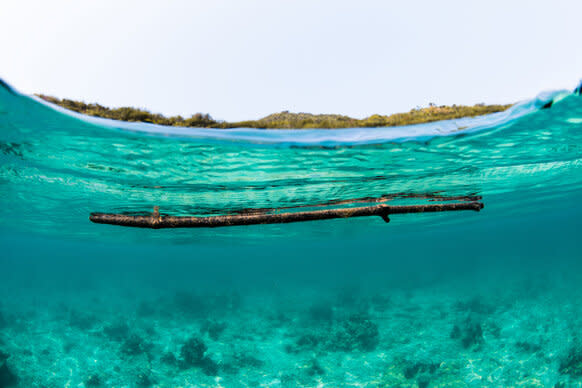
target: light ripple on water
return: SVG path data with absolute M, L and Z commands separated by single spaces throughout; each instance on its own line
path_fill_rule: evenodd
M 38 99 L 7 92 L 0 89 L 0 110 L 4 112 L 0 122 L 0 180 L 5 203 L 11 203 L 0 215 L 2 221 L 10 220 L 13 229 L 50 233 L 56 226 L 62 235 L 110 235 L 108 227 L 91 225 L 86 218 L 91 211 L 150 211 L 156 204 L 167 214 L 223 209 L 288 206 L 403 192 L 441 192 L 452 195 L 474 194 L 483 195 L 486 203 L 498 193 L 518 193 L 525 196 L 554 187 L 577 191 L 582 187 L 580 167 L 582 136 L 578 119 L 582 113 L 582 97 L 565 92 L 543 93 L 535 99 L 518 104 L 507 111 L 486 116 L 405 127 L 328 130 L 216 130 L 175 128 L 139 123 L 123 123 L 66 112 Z M 548 100 L 555 101 L 550 109 L 539 109 Z M 311 233 L 313 226 L 306 226 L 304 238 Z M 468 129 L 458 132 L 459 125 Z

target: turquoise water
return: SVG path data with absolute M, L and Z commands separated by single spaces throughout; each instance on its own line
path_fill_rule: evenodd
M 290 131 L 184 129 L 83 117 L 0 86 L 0 244 L 0 386 L 45 387 L 334 386 L 403 387 L 504 386 L 582 386 L 582 243 L 582 97 L 570 91 L 547 92 L 513 107 L 509 111 L 482 117 L 396 128 Z M 207 229 L 149 230 L 94 224 L 88 220 L 90 212 L 150 212 L 154 206 L 171 215 L 216 215 L 243 208 L 277 208 L 364 197 L 376 197 L 393 193 L 482 195 L 485 207 L 481 212 L 393 215 L 388 225 L 378 217 L 289 224 Z M 422 202 L 418 199 L 394 199 L 393 204 Z

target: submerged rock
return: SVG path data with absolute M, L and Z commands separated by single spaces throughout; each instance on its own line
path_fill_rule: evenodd
M 245 353 L 238 353 L 234 355 L 234 356 L 239 366 L 244 367 L 259 368 L 264 365 L 264 361 L 261 360 L 251 354 Z
M 87 330 L 92 329 L 98 322 L 98 318 L 94 315 L 85 313 L 75 310 L 71 310 L 69 314 L 69 326 L 83 330 Z
M 166 352 L 160 357 L 160 361 L 168 365 L 174 366 L 178 365 L 178 361 L 174 354 L 170 352 Z
M 174 297 L 174 302 L 175 308 L 183 314 L 193 316 L 207 315 L 206 314 L 208 310 L 208 305 L 203 297 L 187 292 L 177 292 Z
M 257 369 L 263 367 L 265 363 L 261 360 L 255 357 L 252 353 L 246 352 L 236 352 L 231 355 L 226 357 L 223 363 L 221 364 L 220 369 L 226 373 L 231 374 L 237 374 L 242 369 Z
M 483 334 L 481 324 L 478 322 L 471 322 L 466 326 L 464 335 L 462 336 L 461 340 L 463 347 L 467 348 L 471 346 L 483 343 Z
M 430 378 L 424 374 L 417 379 L 417 383 L 419 388 L 426 388 L 428 387 L 430 383 Z
M 356 285 L 350 285 L 352 286 L 347 286 L 340 290 L 338 294 L 336 303 L 339 308 L 347 310 L 354 312 L 358 312 L 365 313 L 369 310 L 369 302 L 362 297 L 360 288 Z
M 463 302 L 459 302 L 455 304 L 456 309 L 460 311 L 465 311 L 469 313 L 479 314 L 486 315 L 492 314 L 496 310 L 494 306 L 483 301 L 482 298 L 475 297 Z
M 18 377 L 12 369 L 8 365 L 7 360 L 9 356 L 5 353 L 0 353 L 0 388 L 11 387 L 18 385 Z
M 102 386 L 102 383 L 100 378 L 99 375 L 95 374 L 92 374 L 85 379 L 84 384 L 87 387 L 98 387 Z
M 300 335 L 297 337 L 294 344 L 287 344 L 284 349 L 289 354 L 295 353 L 316 351 L 319 345 L 326 342 L 326 337 L 315 332 L 309 332 Z
M 407 364 L 404 368 L 404 375 L 406 379 L 412 379 L 419 375 L 423 375 L 420 377 L 426 377 L 426 374 L 432 374 L 439 368 L 440 364 L 438 363 L 413 362 L 407 362 Z
M 201 334 L 207 333 L 209 337 L 215 341 L 219 339 L 220 335 L 223 333 L 227 326 L 225 323 L 208 320 L 206 320 L 201 326 L 200 330 Z
M 311 306 L 308 311 L 308 316 L 310 320 L 318 322 L 327 323 L 332 322 L 334 315 L 332 307 L 327 303 L 319 303 Z
M 535 353 L 541 350 L 543 348 L 540 344 L 532 342 L 526 341 L 517 341 L 515 345 L 517 349 L 518 349 L 524 352 L 531 353 Z
M 354 314 L 346 318 L 339 320 L 333 320 L 330 324 L 311 326 L 298 333 L 294 344 L 287 344 L 284 349 L 288 353 L 312 352 L 333 351 L 331 352 L 341 351 L 345 352 L 358 351 L 366 352 L 373 351 L 377 346 L 379 342 L 379 333 L 378 326 L 372 322 L 367 314 Z
M 561 361 L 559 367 L 559 372 L 564 375 L 569 375 L 573 377 L 582 377 L 582 346 L 578 345 L 573 345 L 570 349 L 568 353 Z
M 339 322 L 334 328 L 329 346 L 331 350 L 348 351 L 358 350 L 366 352 L 374 350 L 378 344 L 379 340 L 379 333 L 378 326 L 373 322 L 364 314 L 351 315 L 347 320 Z
M 451 339 L 455 339 L 460 340 L 461 344 L 464 348 L 468 348 L 474 345 L 478 345 L 484 342 L 482 326 L 481 323 L 472 317 L 468 317 L 462 324 L 453 326 L 450 336 Z
M 142 301 L 138 307 L 136 311 L 137 316 L 142 317 L 149 317 L 154 316 L 157 312 L 157 311 L 154 304 L 150 302 Z
M 130 330 L 129 326 L 124 322 L 120 322 L 114 323 L 108 325 L 103 328 L 103 332 L 106 336 L 112 340 L 117 341 L 121 341 L 127 338 L 129 334 Z
M 132 334 L 122 343 L 121 348 L 121 353 L 128 355 L 138 355 L 146 352 L 151 348 L 151 344 L 145 341 L 143 338 L 136 334 Z
M 485 328 L 492 336 L 496 338 L 500 338 L 501 334 L 501 327 L 496 323 L 490 320 L 485 323 Z
M 209 301 L 213 307 L 213 311 L 232 311 L 240 309 L 242 305 L 242 297 L 237 291 L 221 293 L 208 297 Z
M 450 334 L 450 338 L 453 339 L 459 339 L 462 337 L 462 333 L 460 328 L 459 326 L 455 324 L 452 329 Z
M 150 387 L 156 384 L 156 382 L 151 376 L 149 373 L 143 372 L 144 373 L 139 373 L 136 378 L 136 386 L 139 387 Z
M 218 375 L 219 367 L 217 363 L 215 361 L 208 357 L 204 357 L 201 362 L 199 366 L 207 376 L 214 376 Z
M 187 366 L 196 366 L 200 364 L 207 350 L 207 346 L 200 338 L 192 337 L 182 346 L 180 354 L 183 360 Z
M 192 337 L 182 346 L 180 354 L 185 367 L 200 367 L 208 376 L 214 376 L 218 374 L 218 364 L 206 355 L 207 347 L 205 343 L 198 337 Z
M 325 371 L 321 365 L 315 357 L 314 359 L 310 360 L 310 361 L 307 366 L 307 374 L 310 376 L 318 376 L 325 375 Z
M 305 350 L 309 351 L 314 349 L 321 343 L 326 339 L 317 335 L 310 333 L 299 336 L 296 342 L 296 348 L 298 351 Z
M 292 322 L 292 318 L 289 315 L 282 311 L 276 311 L 268 315 L 268 318 L 272 326 L 278 328 L 288 325 Z
M 392 303 L 390 296 L 378 293 L 378 294 L 373 295 L 370 300 L 371 304 L 375 310 L 382 312 L 386 311 L 387 309 L 391 307 Z

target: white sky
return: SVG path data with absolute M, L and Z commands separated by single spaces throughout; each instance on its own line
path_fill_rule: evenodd
M 582 0 L 509 1 L 369 1 L 311 0 L 101 1 L 16 1 L 0 0 L 0 77 L 24 93 L 41 93 L 115 106 L 135 106 L 170 115 L 209 112 L 214 118 L 231 120 L 252 119 L 283 110 L 317 113 L 340 113 L 356 117 L 404 111 L 433 102 L 440 104 L 506 103 L 532 97 L 541 91 L 551 89 L 573 89 L 582 76 L 581 24 Z

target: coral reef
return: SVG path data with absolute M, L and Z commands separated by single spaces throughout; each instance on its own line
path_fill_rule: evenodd
M 518 298 L 513 305 L 505 303 L 517 294 L 511 290 L 497 297 L 460 299 L 460 292 L 410 290 L 367 293 L 346 287 L 340 302 L 334 289 L 325 294 L 294 289 L 292 293 L 245 295 L 243 306 L 229 293 L 184 293 L 177 305 L 175 289 L 159 295 L 145 295 L 141 300 L 159 300 L 136 321 L 135 295 L 120 295 L 114 308 L 106 298 L 79 297 L 77 301 L 55 302 L 39 308 L 32 315 L 31 308 L 3 307 L 3 312 L 10 311 L 10 325 L 0 330 L 0 388 L 12 386 L 116 386 L 141 387 L 164 386 L 262 386 L 356 386 L 371 382 L 380 387 L 444 387 L 493 385 L 498 386 L 576 386 L 582 383 L 582 347 L 576 335 L 580 331 L 578 301 L 566 300 L 561 294 L 557 303 L 549 298 L 546 287 L 537 298 Z
M 5 353 L 0 350 L 0 388 L 11 387 L 18 385 L 18 377 L 12 369 L 8 365 L 8 359 L 11 357 L 6 353 Z
M 299 335 L 296 339 L 294 345 L 288 344 L 285 347 L 285 351 L 288 353 L 298 353 L 306 351 L 314 351 L 319 346 L 327 341 L 326 336 L 322 333 L 315 332 L 309 332 Z
M 195 337 L 191 337 L 181 348 L 180 354 L 186 366 L 198 366 L 201 362 L 204 357 L 207 350 L 206 344 L 199 338 Z
M 474 317 L 470 316 L 460 324 L 455 324 L 452 329 L 450 336 L 453 339 L 459 340 L 463 348 L 468 348 L 474 345 L 478 345 L 482 344 L 484 340 L 483 336 L 483 332 L 481 322 Z
M 103 327 L 103 334 L 111 340 L 120 342 L 127 338 L 130 332 L 130 329 L 127 323 L 123 322 L 112 323 L 107 325 Z
M 149 302 L 145 301 L 141 302 L 136 311 L 137 316 L 144 318 L 152 317 L 153 316 L 157 313 L 157 309 L 156 309 L 154 304 Z
M 307 364 L 307 374 L 310 376 L 318 376 L 325 375 L 325 371 L 323 367 L 321 365 L 316 358 L 312 358 Z
M 101 387 L 103 383 L 101 380 L 101 379 L 98 374 L 91 374 L 85 379 L 84 384 L 87 387 Z
M 495 311 L 495 306 L 491 304 L 484 302 L 483 298 L 477 296 L 465 301 L 460 301 L 455 304 L 456 308 L 461 311 L 465 311 L 469 313 L 486 315 L 491 314 Z
M 179 363 L 178 359 L 176 357 L 173 353 L 169 352 L 165 352 L 160 358 L 160 361 L 165 364 L 172 366 L 177 366 Z
M 329 303 L 320 302 L 313 305 L 308 309 L 308 316 L 311 320 L 319 322 L 331 322 L 334 317 L 333 309 Z
M 568 375 L 575 377 L 582 377 L 582 347 L 579 343 L 575 342 L 570 348 L 566 355 L 560 362 L 559 367 L 559 371 L 561 374 Z
M 176 293 L 174 297 L 174 302 L 175 308 L 183 314 L 189 316 L 203 316 L 207 314 L 209 305 L 203 297 L 185 291 L 181 291 Z
M 334 326 L 328 346 L 331 349 L 337 351 L 352 351 L 357 350 L 367 352 L 374 350 L 378 344 L 379 340 L 379 332 L 377 324 L 371 321 L 368 315 L 362 314 L 354 314 L 347 319 L 341 321 Z
M 391 299 L 389 295 L 385 295 L 380 293 L 377 293 L 370 298 L 370 303 L 373 308 L 377 311 L 381 312 L 385 312 L 391 305 Z
M 213 340 L 217 341 L 222 333 L 223 333 L 227 326 L 225 322 L 219 322 L 211 320 L 206 320 L 201 326 L 200 330 L 201 334 L 207 334 Z
M 377 324 L 371 321 L 370 317 L 366 314 L 352 314 L 346 318 L 333 321 L 330 327 L 328 324 L 322 325 L 316 321 L 316 327 L 306 327 L 298 333 L 293 344 L 287 344 L 284 349 L 288 354 L 315 351 L 348 352 L 358 351 L 365 352 L 373 351 L 379 343 L 379 330 Z
M 257 358 L 251 353 L 243 352 L 238 351 L 226 358 L 225 362 L 221 365 L 221 369 L 226 373 L 235 374 L 239 373 L 243 369 L 257 369 L 261 368 L 265 365 L 264 361 Z
M 419 374 L 427 373 L 432 374 L 439 368 L 440 364 L 438 363 L 413 362 L 412 362 L 407 362 L 404 371 L 404 375 L 407 379 L 411 379 L 415 377 Z
M 527 353 L 535 353 L 541 350 L 543 348 L 540 344 L 528 341 L 517 341 L 515 345 L 517 349 Z
M 69 314 L 69 326 L 83 330 L 89 330 L 93 328 L 99 321 L 96 315 L 82 312 L 72 309 Z
M 184 367 L 188 368 L 191 367 L 198 367 L 202 369 L 204 373 L 210 376 L 214 376 L 218 374 L 218 364 L 209 357 L 206 353 L 208 348 L 204 342 L 200 338 L 193 336 L 183 345 L 182 345 L 180 353 Z
M 145 387 L 143 388 L 154 386 L 152 385 L 156 384 L 156 380 L 152 378 L 151 374 L 147 373 L 139 373 L 136 378 L 136 386 L 139 387 Z
M 123 354 L 130 355 L 137 355 L 142 354 L 148 352 L 151 347 L 153 346 L 146 341 L 140 336 L 136 334 L 132 334 L 126 338 L 122 344 L 120 350 Z

